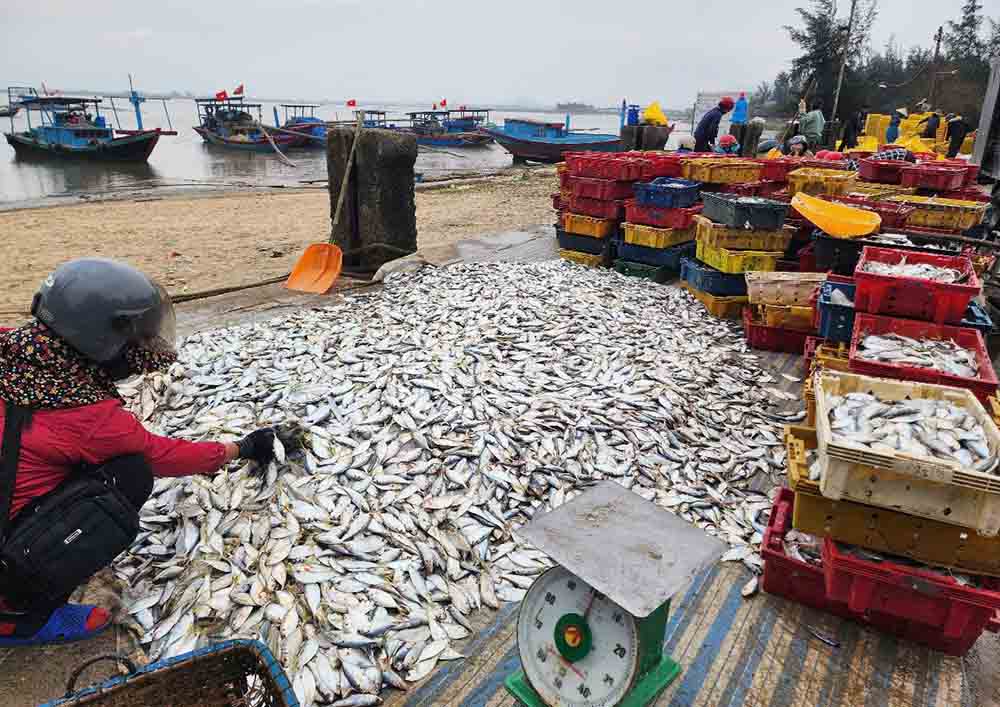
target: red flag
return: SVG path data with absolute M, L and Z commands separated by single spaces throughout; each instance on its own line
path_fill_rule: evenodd
M 356 99 L 350 99 L 346 101 L 346 106 L 349 107 L 356 107 L 357 103 Z
M 440 102 L 440 106 L 444 109 L 447 105 L 447 101 L 446 99 L 442 99 Z
M 222 90 L 215 94 L 215 99 L 218 101 L 224 101 L 228 99 L 228 95 L 226 91 Z
M 243 96 L 244 94 L 244 84 L 242 83 L 234 90 L 233 95 L 236 96 Z

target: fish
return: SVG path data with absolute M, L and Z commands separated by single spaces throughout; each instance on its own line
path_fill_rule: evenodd
M 967 349 L 950 339 L 918 339 L 897 334 L 890 333 L 879 335 L 869 334 L 860 338 L 856 353 L 860 358 L 892 364 L 934 369 L 963 378 L 979 378 L 979 365 L 975 351 Z
M 887 263 L 871 260 L 865 261 L 861 267 L 862 271 L 880 275 L 924 279 L 944 283 L 959 283 L 967 278 L 967 274 L 957 269 L 925 263 L 908 263 L 905 255 L 896 263 Z

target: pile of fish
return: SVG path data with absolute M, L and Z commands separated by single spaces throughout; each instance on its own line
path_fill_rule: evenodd
M 883 401 L 870 393 L 855 392 L 840 396 L 831 396 L 828 401 L 829 417 L 833 440 L 869 447 L 874 451 L 892 454 L 899 450 L 909 455 L 960 463 L 964 466 L 980 472 L 993 473 L 996 469 L 1000 458 L 990 447 L 983 427 L 972 413 L 956 404 L 945 401 L 926 399 L 909 399 L 897 401 Z
M 758 368 L 737 327 L 706 315 L 701 305 L 681 290 L 552 260 L 533 264 L 473 264 L 390 275 L 381 291 L 347 298 L 343 304 L 189 337 L 181 346 L 179 364 L 131 391 L 132 410 L 154 430 L 186 439 L 234 439 L 266 424 L 280 427 L 285 450 L 267 470 L 237 464 L 213 477 L 159 479 L 141 515 L 142 532 L 135 546 L 116 563 L 116 573 L 129 584 L 129 613 L 151 657 L 162 658 L 230 637 L 260 638 L 286 667 L 302 705 L 370 706 L 386 686 L 401 688 L 428 675 L 440 661 L 461 657 L 454 645 L 472 632 L 470 618 L 477 609 L 519 600 L 550 560 L 518 539 L 516 529 L 535 514 L 558 506 L 598 481 L 611 478 L 731 544 L 727 559 L 761 572 L 759 549 L 771 501 L 759 488 L 785 467 L 779 424 L 803 418 L 803 412 L 783 413 L 769 386 L 775 379 Z
M 936 282 L 947 283 L 959 283 L 966 279 L 967 275 L 958 269 L 932 265 L 927 263 L 907 263 L 906 255 L 897 263 L 887 263 L 876 261 L 866 261 L 862 267 L 862 271 L 880 275 L 884 275 L 924 279 Z
M 863 337 L 858 344 L 858 357 L 893 364 L 935 369 L 956 376 L 967 378 L 978 378 L 979 368 L 975 352 L 961 346 L 949 339 L 917 339 L 897 334 L 891 333 L 878 335 L 870 334 Z
M 979 587 L 984 586 L 983 577 L 957 572 L 951 569 L 929 565 L 906 557 L 878 552 L 859 546 L 837 542 L 836 546 L 839 552 L 864 561 L 877 563 L 888 562 L 905 567 L 909 567 L 955 580 L 961 586 Z
M 820 538 L 797 530 L 792 529 L 787 531 L 783 539 L 783 548 L 786 555 L 792 559 L 819 567 L 823 564 L 821 555 L 822 547 Z

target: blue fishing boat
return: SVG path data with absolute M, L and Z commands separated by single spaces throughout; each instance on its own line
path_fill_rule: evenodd
M 130 97 L 136 111 L 138 130 L 118 130 L 119 137 L 100 112 L 102 98 L 39 95 L 35 89 L 24 87 L 10 87 L 8 91 L 9 105 L 16 105 L 26 110 L 27 130 L 15 131 L 13 117 L 11 117 L 11 131 L 4 135 L 19 158 L 37 158 L 41 157 L 109 161 L 146 161 L 162 135 L 176 135 L 173 130 L 143 129 L 139 107 L 144 100 L 133 90 Z M 36 116 L 38 122 L 33 124 L 31 116 Z
M 410 124 L 409 130 L 415 134 L 418 144 L 439 147 L 464 147 L 485 145 L 494 142 L 493 137 L 479 130 L 480 125 L 484 124 L 488 117 L 488 110 L 467 110 L 463 109 L 458 111 L 446 110 L 418 111 L 408 113 Z
M 246 151 L 269 152 L 275 150 L 275 146 L 284 148 L 302 146 L 307 139 L 301 135 L 293 135 L 277 132 L 272 136 L 262 122 L 261 115 L 262 104 L 244 102 L 242 95 L 233 97 L 195 99 L 199 117 L 199 125 L 193 128 L 205 142 L 216 146 Z
M 315 109 L 320 106 L 316 104 L 281 104 L 284 114 L 284 121 L 279 123 L 278 112 L 278 107 L 274 107 L 275 125 L 279 128 L 278 133 L 283 134 L 291 134 L 301 136 L 303 148 L 326 148 L 328 127 L 326 122 L 315 116 Z
M 564 152 L 590 151 L 619 152 L 622 148 L 619 135 L 594 133 L 568 130 L 568 115 L 566 122 L 551 122 L 526 119 L 506 119 L 502 126 L 488 125 L 479 128 L 482 132 L 491 136 L 513 156 L 515 162 L 530 161 L 553 163 L 562 161 Z

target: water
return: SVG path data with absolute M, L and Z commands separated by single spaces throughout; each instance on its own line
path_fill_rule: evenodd
M 326 161 L 323 149 L 293 149 L 286 153 L 296 166 L 287 165 L 276 154 L 234 151 L 205 144 L 191 128 L 198 123 L 195 105 L 192 100 L 176 99 L 167 101 L 171 122 L 178 135 L 161 137 L 147 164 L 107 164 L 87 162 L 18 160 L 6 141 L 0 142 L 0 208 L 59 203 L 60 198 L 82 195 L 100 196 L 142 188 L 161 190 L 221 188 L 246 185 L 300 185 L 309 180 L 326 179 Z M 511 155 L 496 144 L 477 148 L 421 148 L 415 170 L 427 177 L 473 175 L 496 171 L 512 164 Z M 571 127 L 575 129 L 589 128 L 602 133 L 618 133 L 619 119 L 616 114 L 588 114 L 572 117 Z M 168 129 L 162 102 L 150 100 L 143 107 L 144 127 Z M 554 121 L 564 121 L 564 114 L 497 111 L 490 116 L 498 124 L 509 116 Z M 351 111 L 341 106 L 327 105 L 317 109 L 317 116 L 327 120 L 351 120 Z M 115 99 L 122 129 L 135 129 L 135 115 L 125 99 Z M 392 116 L 400 116 L 407 111 L 427 109 L 413 106 L 382 106 Z M 264 123 L 273 124 L 273 108 L 277 103 L 263 102 Z M 23 110 L 14 120 L 14 130 L 26 130 L 26 118 Z M 101 109 L 109 121 L 115 121 L 107 98 Z M 10 131 L 10 121 L 0 118 L 2 131 Z

